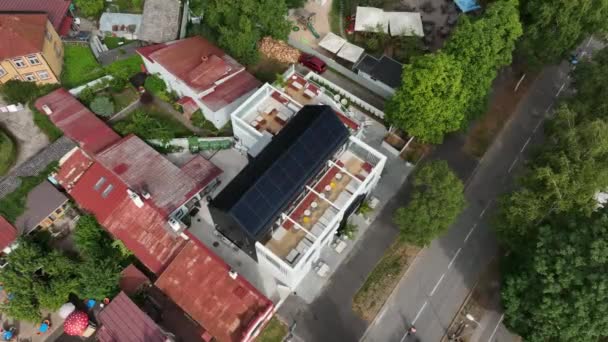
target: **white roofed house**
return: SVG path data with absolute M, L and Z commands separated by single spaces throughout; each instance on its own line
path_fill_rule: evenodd
M 122 37 L 126 39 L 133 40 L 137 39 L 141 28 L 142 15 L 138 14 L 104 12 L 100 17 L 99 26 L 99 30 L 106 36 Z

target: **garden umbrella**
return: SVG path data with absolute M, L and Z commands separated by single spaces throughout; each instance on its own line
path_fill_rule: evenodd
M 68 317 L 75 309 L 75 305 L 69 302 L 67 303 L 66 303 L 60 307 L 59 312 L 60 317 L 64 319 Z
M 89 322 L 88 316 L 85 312 L 81 311 L 74 311 L 68 316 L 64 322 L 64 332 L 69 335 L 74 336 L 81 336 L 88 326 L 88 320 Z

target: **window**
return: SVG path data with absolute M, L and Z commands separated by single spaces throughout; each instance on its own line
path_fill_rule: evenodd
M 37 65 L 41 63 L 36 55 L 30 55 L 28 56 L 27 57 L 28 61 L 30 64 L 31 65 Z
M 17 58 L 13 59 L 13 62 L 16 67 L 19 68 L 25 67 L 26 65 L 22 58 Z
M 42 70 L 37 72 L 38 76 L 41 80 L 46 80 L 50 78 L 50 77 L 47 71 L 46 70 Z
M 106 179 L 103 177 L 101 177 L 94 186 L 94 190 L 98 191 L 103 185 L 105 183 Z
M 110 183 L 105 190 L 104 190 L 102 194 L 102 198 L 107 198 L 111 191 L 112 191 L 113 187 L 112 183 L 111 185 Z
M 50 31 L 46 30 L 45 33 L 46 39 L 49 41 L 53 40 L 52 39 L 52 35 Z
M 35 81 L 37 80 L 36 76 L 32 73 L 27 73 L 29 74 L 24 74 L 24 77 L 26 81 Z
M 6 73 L 5 69 L 0 66 L 0 77 L 4 77 L 2 76 L 6 75 L 7 71 Z

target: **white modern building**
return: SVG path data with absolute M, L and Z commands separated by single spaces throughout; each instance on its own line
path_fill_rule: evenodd
M 194 112 L 200 109 L 205 118 L 210 121 L 219 129 L 230 120 L 230 114 L 243 102 L 262 84 L 234 59 L 213 44 L 199 36 L 181 40 L 139 48 L 137 52 L 141 55 L 148 73 L 157 75 L 164 80 L 170 90 L 176 92 L 180 98 L 178 102 L 182 107 L 185 116 L 189 119 Z
M 248 153 L 249 161 L 243 170 L 211 200 L 208 207 L 216 229 L 253 259 L 282 284 L 294 290 L 305 276 L 317 263 L 322 249 L 331 244 L 344 227 L 349 217 L 377 184 L 386 162 L 386 157 L 356 137 L 360 125 L 338 110 L 340 106 L 323 105 L 318 98 L 322 91 L 307 83 L 292 85 L 300 79 L 291 79 L 289 95 L 269 85 L 263 86 L 232 114 L 234 134 L 240 148 Z M 321 104 L 302 105 L 295 98 L 299 96 Z

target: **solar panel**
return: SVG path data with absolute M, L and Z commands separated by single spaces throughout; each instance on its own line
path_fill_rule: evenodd
M 213 201 L 219 206 L 224 205 L 226 210 L 240 223 L 242 229 L 254 237 L 260 237 L 266 232 L 279 214 L 297 194 L 303 190 L 304 186 L 348 138 L 349 132 L 329 106 L 305 106 L 281 131 L 255 159 L 233 181 L 235 185 L 229 184 L 222 192 L 230 190 L 231 194 L 221 194 Z

